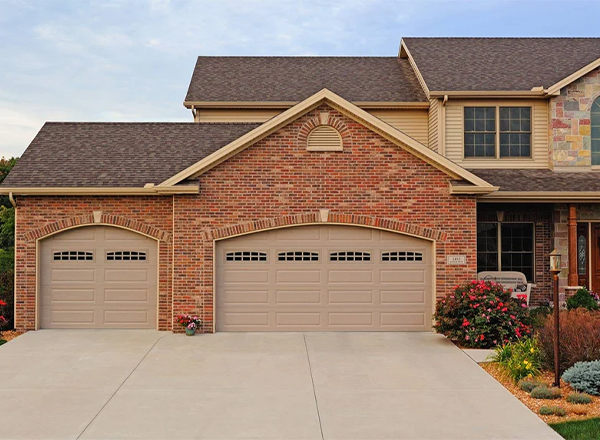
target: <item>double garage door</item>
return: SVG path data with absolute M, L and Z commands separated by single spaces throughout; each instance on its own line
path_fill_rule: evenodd
M 157 328 L 157 242 L 142 235 L 119 228 L 102 226 L 89 226 L 62 232 L 42 241 L 40 251 L 40 328 Z
M 431 243 L 424 240 L 375 229 L 337 225 L 293 227 L 252 234 L 222 241 L 217 243 L 216 310 L 216 330 L 221 331 L 427 331 L 431 329 L 433 262 Z

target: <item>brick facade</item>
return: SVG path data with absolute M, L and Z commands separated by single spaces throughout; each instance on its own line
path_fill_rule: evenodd
M 600 69 L 596 69 L 560 90 L 560 96 L 554 97 L 550 100 L 550 138 L 552 147 L 550 160 L 554 167 L 591 167 L 591 159 L 590 112 L 592 103 L 600 94 Z
M 127 227 L 159 239 L 159 329 L 172 329 L 172 316 L 182 313 L 197 313 L 202 316 L 206 333 L 213 330 L 213 258 L 214 240 L 280 226 L 309 224 L 323 221 L 321 210 L 329 210 L 327 222 L 366 225 L 400 232 L 435 240 L 436 260 L 436 292 L 438 296 L 448 294 L 456 284 L 474 278 L 476 274 L 476 203 L 474 195 L 453 196 L 449 194 L 449 176 L 330 107 L 322 106 L 305 115 L 200 176 L 200 194 L 148 197 L 18 197 L 17 244 L 17 325 L 19 329 L 34 329 L 36 239 L 76 225 L 94 223 L 93 211 L 103 210 L 101 223 Z M 335 152 L 306 151 L 306 127 L 318 120 L 321 111 L 327 111 L 329 120 L 342 130 L 343 151 Z M 467 255 L 467 266 L 447 266 L 445 257 L 452 254 Z

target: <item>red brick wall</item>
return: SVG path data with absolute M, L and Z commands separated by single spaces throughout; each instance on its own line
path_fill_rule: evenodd
M 161 329 L 171 329 L 172 316 L 182 313 L 198 313 L 204 318 L 204 331 L 213 331 L 213 239 L 282 225 L 319 222 L 319 209 L 330 209 L 329 222 L 370 225 L 436 240 L 436 292 L 438 296 L 448 294 L 456 284 L 476 277 L 476 202 L 473 196 L 450 196 L 449 191 L 450 177 L 361 125 L 330 108 L 325 108 L 343 131 L 344 152 L 308 152 L 305 139 L 307 125 L 322 109 L 315 110 L 200 176 L 200 194 L 150 197 L 19 197 L 17 236 L 17 326 L 21 329 L 33 329 L 35 313 L 35 239 L 77 224 L 93 224 L 93 211 L 103 210 L 102 222 L 129 227 L 160 239 L 159 280 L 159 320 Z M 452 254 L 467 255 L 467 266 L 446 266 L 446 256 Z M 171 268 L 171 248 L 175 263 Z

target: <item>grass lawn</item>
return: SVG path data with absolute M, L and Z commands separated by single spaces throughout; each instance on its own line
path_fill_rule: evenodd
M 549 424 L 558 434 L 568 440 L 596 440 L 600 439 L 600 418 L 594 418 L 590 419 Z
M 2 345 L 8 341 L 1 339 L 0 340 L 0 345 Z

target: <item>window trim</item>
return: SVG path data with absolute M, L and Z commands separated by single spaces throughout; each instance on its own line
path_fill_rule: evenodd
M 502 254 L 502 245 L 501 241 L 502 237 L 501 230 L 503 224 L 527 224 L 531 225 L 532 229 L 532 275 L 532 279 L 527 281 L 535 284 L 536 280 L 536 229 L 535 227 L 536 223 L 532 221 L 478 221 L 477 225 L 485 223 L 497 225 L 497 245 L 498 267 L 498 271 L 502 271 L 502 264 L 501 260 Z M 476 256 L 480 253 L 476 250 Z M 479 268 L 477 271 L 479 272 Z
M 478 103 L 463 103 L 461 106 L 461 130 L 462 160 L 469 161 L 483 160 L 486 161 L 494 160 L 509 161 L 516 161 L 520 160 L 531 161 L 535 160 L 534 153 L 534 115 L 535 105 L 532 103 L 522 104 L 518 103 L 510 104 L 496 104 L 488 102 Z M 465 156 L 465 107 L 495 107 L 495 120 L 496 124 L 495 131 L 495 157 L 487 156 Z M 500 108 L 505 108 L 507 107 L 526 107 L 530 108 L 530 148 L 531 152 L 530 156 L 526 156 L 500 157 Z

